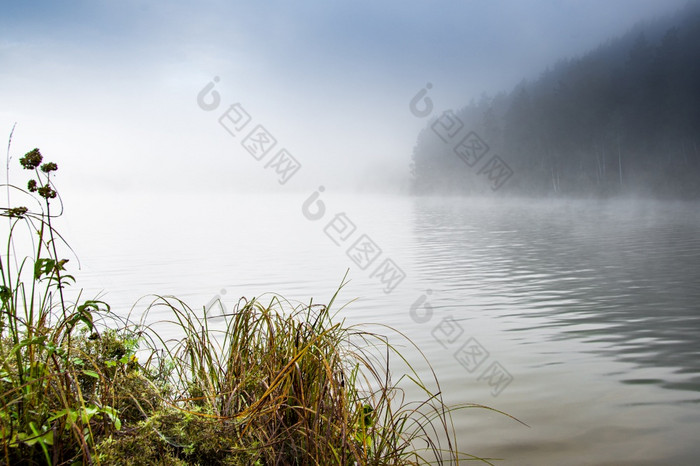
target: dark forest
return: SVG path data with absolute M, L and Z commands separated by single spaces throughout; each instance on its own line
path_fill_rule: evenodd
M 563 59 L 545 71 L 534 81 L 523 81 L 509 92 L 481 98 L 454 112 L 448 111 L 432 119 L 418 137 L 412 161 L 413 191 L 417 194 L 484 194 L 489 193 L 561 197 L 603 197 L 636 195 L 661 198 L 700 198 L 700 39 L 700 6 L 691 4 L 675 15 L 640 24 L 624 34 L 579 57 Z

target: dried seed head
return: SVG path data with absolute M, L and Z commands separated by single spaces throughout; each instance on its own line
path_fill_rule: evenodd
M 55 190 L 53 190 L 48 184 L 38 188 L 38 194 L 46 199 L 50 199 L 55 198 L 57 194 Z
M 56 171 L 57 169 L 57 165 L 53 162 L 49 162 L 47 163 L 46 163 L 41 166 L 41 170 L 45 173 L 49 173 L 52 171 Z
M 5 210 L 7 211 L 1 215 L 7 216 L 13 218 L 23 218 L 23 216 L 27 213 L 28 209 L 27 207 L 15 207 L 17 208 L 12 208 Z
M 20 160 L 21 165 L 26 169 L 34 169 L 40 165 L 43 158 L 38 148 L 36 148 L 31 151 L 26 153 Z

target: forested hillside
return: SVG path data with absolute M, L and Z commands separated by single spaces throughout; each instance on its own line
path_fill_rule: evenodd
M 510 92 L 482 98 L 453 113 L 448 111 L 432 119 L 419 136 L 413 155 L 412 171 L 414 193 L 478 194 L 491 192 L 555 196 L 603 196 L 635 194 L 659 197 L 700 198 L 700 8 L 696 2 L 674 16 L 638 25 L 625 34 L 580 57 L 561 60 L 532 82 L 523 81 Z

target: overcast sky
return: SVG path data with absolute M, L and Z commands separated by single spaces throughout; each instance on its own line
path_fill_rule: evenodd
M 90 190 L 128 190 L 163 187 L 183 189 L 223 188 L 308 190 L 321 184 L 337 188 L 384 182 L 393 187 L 407 176 L 411 152 L 418 132 L 426 123 L 409 112 L 408 101 L 429 81 L 436 110 L 460 107 L 483 93 L 509 89 L 523 78 L 536 78 L 545 67 L 560 58 L 580 54 L 625 31 L 639 21 L 677 11 L 687 0 L 515 0 L 302 2 L 276 1 L 255 2 L 203 1 L 148 2 L 144 0 L 55 2 L 46 0 L 5 2 L 0 10 L 0 135 L 5 141 L 14 122 L 18 122 L 12 152 L 17 157 L 35 146 L 61 167 L 62 182 Z M 277 141 L 277 145 L 259 162 L 240 145 L 245 133 L 232 137 L 217 121 L 236 102 L 252 117 L 246 132 L 260 123 Z M 282 147 L 302 165 L 282 188 L 275 173 L 266 163 Z M 221 105 L 209 112 L 197 105 L 197 94 L 215 77 Z

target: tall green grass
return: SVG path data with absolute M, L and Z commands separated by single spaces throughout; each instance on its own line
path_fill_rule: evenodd
M 39 149 L 34 149 L 19 160 L 32 175 L 27 188 L 6 184 L 8 206 L 1 209 L 7 221 L 6 243 L 0 259 L 2 309 L 0 315 L 0 455 L 7 464 L 199 464 L 204 465 L 361 464 L 451 464 L 476 457 L 459 453 L 450 410 L 443 404 L 437 379 L 431 380 L 432 391 L 410 366 L 407 374 L 392 380 L 391 360 L 407 362 L 386 337 L 336 321 L 336 293 L 326 305 L 292 303 L 272 294 L 267 301 L 241 299 L 230 313 L 214 317 L 194 310 L 176 297 L 154 297 L 138 322 L 113 311 L 101 300 L 67 299 L 66 292 L 74 281 L 60 252 L 69 251 L 53 224 L 55 210 L 61 211 L 60 199 L 53 183 L 56 164 L 43 162 Z M 407 402 L 400 386 L 408 381 L 425 394 L 422 402 Z M 145 325 L 148 313 L 171 315 L 168 320 Z M 31 202 L 35 208 L 9 206 L 15 196 Z M 175 339 L 161 337 L 163 327 L 175 325 Z

